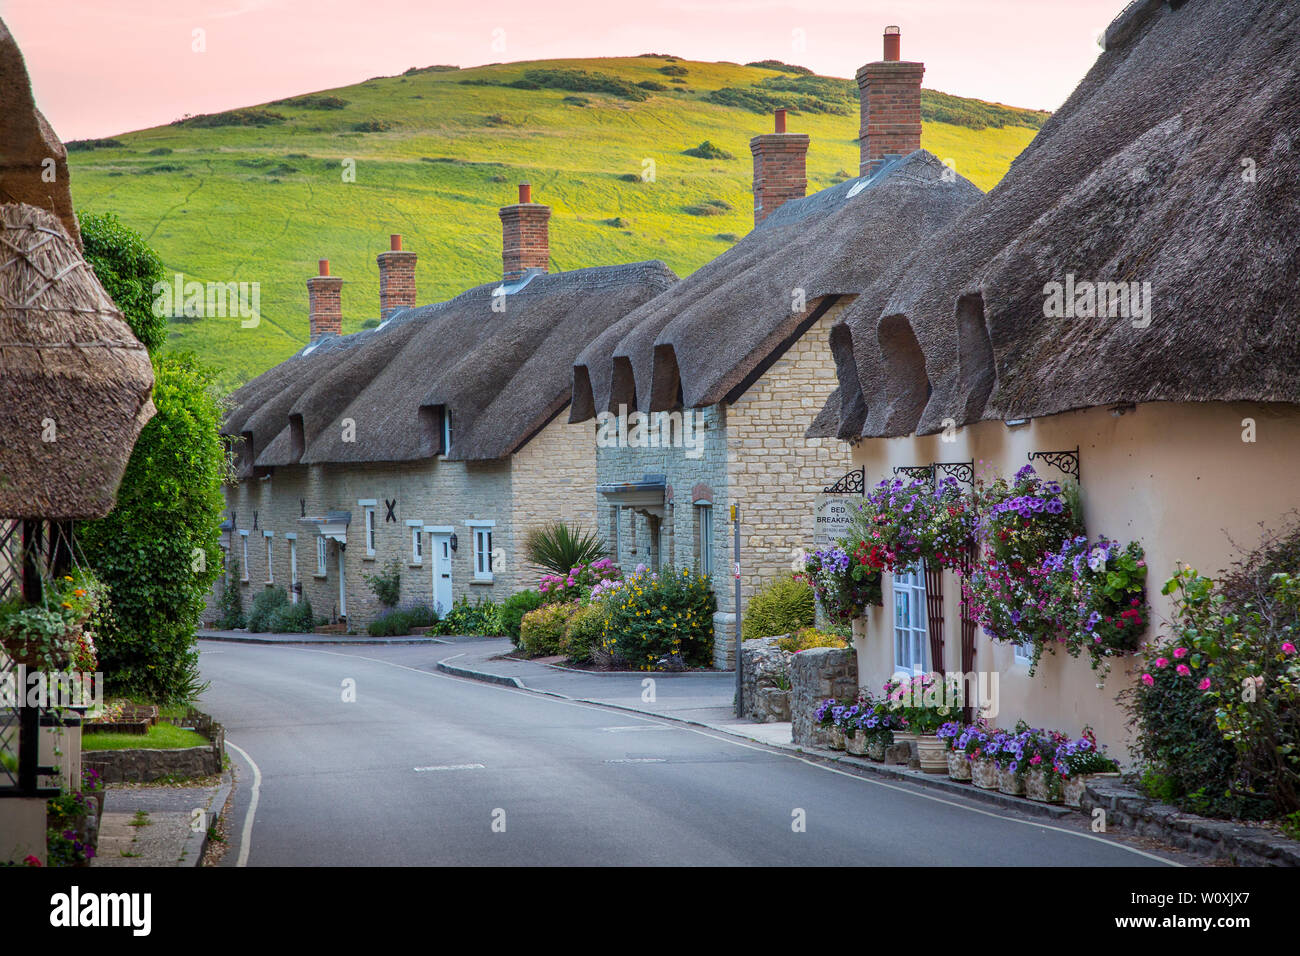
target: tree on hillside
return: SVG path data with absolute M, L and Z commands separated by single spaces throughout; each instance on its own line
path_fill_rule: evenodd
M 103 519 L 77 523 L 76 536 L 88 563 L 111 589 L 112 615 L 98 636 L 101 664 L 111 691 L 143 696 L 161 703 L 191 700 L 199 686 L 195 634 L 204 606 L 204 597 L 222 570 L 218 527 L 224 507 L 221 484 L 228 473 L 228 458 L 218 433 L 222 411 L 212 372 L 188 354 L 157 354 L 166 339 L 166 320 L 152 314 L 151 268 L 161 277 L 161 264 L 141 237 L 112 217 L 81 216 L 88 262 L 122 309 L 131 328 L 151 352 L 155 378 L 153 401 L 158 411 L 139 435 L 119 489 L 115 509 Z

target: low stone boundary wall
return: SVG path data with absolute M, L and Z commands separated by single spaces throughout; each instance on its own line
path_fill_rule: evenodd
M 812 648 L 793 655 L 790 662 L 792 739 L 796 745 L 826 747 L 829 743 L 829 733 L 813 722 L 812 714 L 819 701 L 828 698 L 851 700 L 858 694 L 858 673 L 856 653 L 852 648 Z
M 209 716 L 191 708 L 186 717 L 171 721 L 179 726 L 192 729 L 210 739 L 210 745 L 189 748 L 171 749 L 137 748 L 114 750 L 86 751 L 82 752 L 82 765 L 96 770 L 106 783 L 149 782 L 168 776 L 187 778 L 213 775 L 222 772 L 224 760 L 224 727 Z
M 1114 780 L 1093 781 L 1085 788 L 1081 809 L 1091 815 L 1098 807 L 1105 811 L 1108 828 L 1119 828 L 1160 841 L 1199 856 L 1229 860 L 1238 865 L 1265 866 L 1300 866 L 1300 843 L 1271 830 L 1193 815 L 1145 796 L 1130 786 Z
M 742 642 L 744 716 L 756 722 L 785 722 L 791 719 L 791 692 L 790 663 L 793 653 L 780 649 L 776 643 L 783 638 L 778 636 L 750 640 Z

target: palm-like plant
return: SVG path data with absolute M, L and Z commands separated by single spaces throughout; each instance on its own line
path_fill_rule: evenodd
M 563 576 L 578 565 L 587 565 L 608 555 L 608 549 L 604 541 L 594 532 L 584 531 L 580 524 L 571 527 L 562 521 L 556 521 L 547 525 L 531 529 L 526 536 L 525 549 L 529 561 L 536 566 Z

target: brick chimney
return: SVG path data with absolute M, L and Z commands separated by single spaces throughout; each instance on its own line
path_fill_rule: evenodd
M 417 259 L 416 253 L 402 250 L 402 240 L 400 234 L 392 234 L 390 238 L 390 250 L 378 255 L 381 320 L 387 320 L 395 310 L 415 307 L 416 303 L 415 270 Z
M 551 214 L 550 207 L 532 202 L 531 185 L 522 182 L 519 186 L 519 200 L 517 204 L 503 207 L 498 211 L 503 227 L 503 272 L 505 280 L 510 281 L 521 278 L 529 269 L 539 269 L 544 272 L 549 268 L 548 220 Z
M 775 114 L 774 132 L 753 137 L 750 142 L 753 159 L 754 225 L 758 225 L 768 215 L 786 201 L 804 197 L 807 188 L 806 169 L 806 156 L 810 141 L 808 134 L 786 133 L 786 109 L 776 109 Z
M 310 341 L 314 342 L 324 335 L 341 333 L 341 287 L 344 280 L 340 277 L 329 276 L 329 261 L 322 258 L 319 262 L 319 274 L 308 279 Z
M 925 66 L 919 62 L 901 61 L 901 39 L 898 26 L 889 26 L 884 33 L 884 60 L 863 65 L 855 75 L 860 89 L 861 126 L 860 131 L 860 174 L 867 175 L 874 173 L 887 158 L 906 155 L 920 148 L 921 129 L 920 92 Z

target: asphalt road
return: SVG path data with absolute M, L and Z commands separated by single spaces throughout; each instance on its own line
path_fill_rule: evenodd
M 1163 866 L 1187 859 L 1088 832 L 1081 814 L 1078 825 L 1046 822 L 887 781 L 860 778 L 805 758 L 684 724 L 452 677 L 432 671 L 435 662 L 458 651 L 453 647 L 334 649 L 203 643 L 201 668 L 210 686 L 202 705 L 223 723 L 240 774 L 224 865 L 904 865 Z M 355 682 L 355 701 L 344 701 L 348 681 Z

